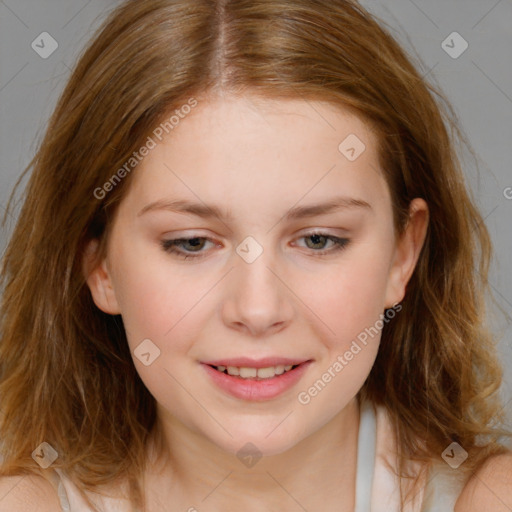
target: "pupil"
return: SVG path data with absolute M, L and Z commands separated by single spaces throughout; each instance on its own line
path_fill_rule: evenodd
M 196 247 L 196 248 L 201 245 L 200 240 L 198 237 L 187 240 L 190 246 L 191 245 L 192 247 Z
M 326 238 L 325 237 L 321 235 L 316 234 L 314 235 L 310 235 L 310 237 L 309 238 L 313 240 L 313 244 L 315 245 L 319 244 L 321 245 L 323 244 L 319 241 L 317 240 L 322 239 Z

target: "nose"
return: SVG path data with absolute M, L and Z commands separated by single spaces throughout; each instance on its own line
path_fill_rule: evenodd
M 283 329 L 290 323 L 294 313 L 293 303 L 291 299 L 293 295 L 288 288 L 284 274 L 278 270 L 275 259 L 271 257 L 270 251 L 264 251 L 254 262 L 248 263 L 241 258 L 236 262 L 235 267 L 230 273 L 228 286 L 223 306 L 222 315 L 224 323 L 231 328 L 253 336 L 264 336 L 273 334 Z

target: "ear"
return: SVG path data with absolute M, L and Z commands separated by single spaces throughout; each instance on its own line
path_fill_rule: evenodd
M 394 258 L 390 271 L 386 293 L 385 308 L 390 308 L 403 300 L 406 290 L 406 286 L 413 273 L 426 236 L 429 218 L 428 206 L 424 200 L 420 198 L 416 198 L 410 203 L 409 214 L 409 219 L 404 232 L 398 240 L 396 245 Z
M 108 267 L 106 257 L 98 262 L 97 255 L 99 244 L 98 240 L 94 239 L 88 244 L 84 252 L 83 263 L 83 271 L 94 302 L 99 309 L 108 314 L 115 315 L 120 313 L 120 309 L 112 283 L 111 276 Z

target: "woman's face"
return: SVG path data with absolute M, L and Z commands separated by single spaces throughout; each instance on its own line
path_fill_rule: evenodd
M 301 100 L 263 100 L 250 97 L 203 100 L 164 137 L 146 155 L 134 172 L 132 184 L 116 212 L 106 259 L 91 274 L 88 281 L 96 304 L 105 312 L 122 315 L 135 366 L 147 388 L 156 399 L 160 417 L 179 424 L 234 454 L 249 441 L 265 455 L 280 453 L 314 433 L 341 412 L 360 390 L 372 367 L 378 349 L 385 308 L 391 308 L 402 299 L 420 249 L 426 225 L 423 200 L 414 200 L 418 212 L 401 242 L 395 238 L 390 195 L 378 163 L 375 136 L 360 119 L 325 102 L 308 102 Z M 231 373 L 242 372 L 242 377 L 220 373 L 225 365 Z M 282 374 L 290 365 L 298 367 Z

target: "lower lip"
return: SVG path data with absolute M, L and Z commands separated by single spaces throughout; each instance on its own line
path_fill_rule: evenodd
M 229 375 L 221 372 L 208 365 L 201 363 L 215 384 L 224 391 L 233 396 L 240 399 L 252 401 L 261 401 L 273 399 L 291 388 L 300 380 L 311 361 L 308 361 L 301 364 L 294 369 L 271 378 L 260 380 L 243 379 L 238 377 Z

